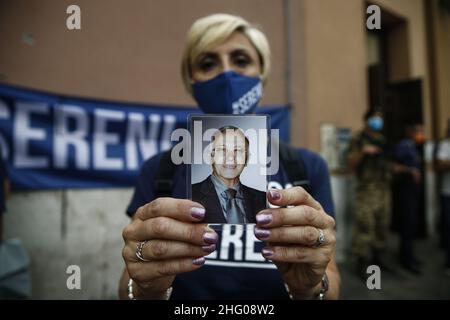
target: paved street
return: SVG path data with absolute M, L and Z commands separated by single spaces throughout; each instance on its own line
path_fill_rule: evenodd
M 381 270 L 381 290 L 368 290 L 365 281 L 356 276 L 354 264 L 351 259 L 346 259 L 346 262 L 341 264 L 340 268 L 342 280 L 341 299 L 446 299 L 450 299 L 450 275 L 445 273 L 443 266 L 444 262 L 444 252 L 438 248 L 438 243 L 437 239 L 422 239 L 416 241 L 417 256 L 424 264 L 422 268 L 423 274 L 419 276 L 413 275 L 401 267 L 397 261 L 396 250 L 398 240 L 396 236 L 392 236 L 389 249 L 387 253 L 387 261 L 393 268 L 394 273 Z

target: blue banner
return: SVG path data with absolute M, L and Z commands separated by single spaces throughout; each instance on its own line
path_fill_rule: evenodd
M 8 173 L 14 189 L 94 188 L 117 187 L 126 187 L 134 185 L 141 165 L 145 160 L 162 151 L 170 148 L 172 144 L 170 137 L 173 130 L 186 127 L 188 113 L 198 113 L 200 109 L 170 106 L 160 106 L 82 99 L 65 96 L 49 94 L 7 85 L 0 85 L 0 147 L 8 168 Z M 271 115 L 272 127 L 280 129 L 280 138 L 287 141 L 289 137 L 289 110 L 287 106 L 260 107 L 256 112 Z

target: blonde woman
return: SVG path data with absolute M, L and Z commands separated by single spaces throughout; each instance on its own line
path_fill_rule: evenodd
M 201 223 L 205 215 L 203 205 L 186 199 L 185 165 L 178 166 L 174 175 L 170 197 L 157 197 L 153 183 L 161 161 L 161 154 L 150 159 L 144 164 L 132 199 L 127 211 L 133 220 L 123 230 L 124 245 L 123 255 L 126 265 L 120 284 L 120 297 L 126 299 L 290 299 L 336 299 L 339 293 L 340 279 L 335 259 L 335 227 L 329 177 L 326 164 L 317 154 L 304 149 L 294 149 L 304 164 L 310 184 L 309 192 L 300 187 L 282 188 L 292 184 L 283 168 L 271 178 L 271 186 L 279 186 L 267 192 L 267 198 L 270 203 L 283 208 L 266 209 L 256 214 L 256 228 L 232 232 L 230 228 L 216 231 Z M 181 68 L 184 85 L 205 113 L 224 114 L 253 113 L 260 99 L 270 71 L 270 49 L 265 35 L 240 17 L 224 14 L 215 14 L 197 20 L 188 32 Z M 210 255 L 211 259 L 205 264 L 205 256 Z

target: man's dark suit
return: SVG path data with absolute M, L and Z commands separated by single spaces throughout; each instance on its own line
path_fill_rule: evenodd
M 228 223 L 225 219 L 215 187 L 210 176 L 203 181 L 192 185 L 192 200 L 201 204 L 205 207 L 206 211 L 205 218 L 201 221 L 204 223 Z M 241 183 L 241 186 L 244 197 L 246 219 L 248 223 L 256 223 L 255 217 L 258 212 L 266 207 L 266 193 L 246 186 Z

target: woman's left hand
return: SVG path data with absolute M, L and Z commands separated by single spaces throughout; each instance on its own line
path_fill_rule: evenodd
M 257 224 L 255 230 L 255 236 L 259 239 L 267 242 L 267 246 L 261 252 L 265 258 L 274 262 L 281 273 L 284 280 L 294 298 L 304 299 L 315 298 L 320 291 L 322 278 L 330 261 L 334 259 L 336 239 L 334 219 L 325 212 L 320 204 L 308 193 L 302 187 L 295 187 L 282 190 L 271 189 L 268 193 L 269 202 L 282 208 L 276 208 L 264 209 L 256 215 Z M 323 244 L 318 240 L 322 230 L 324 237 Z

